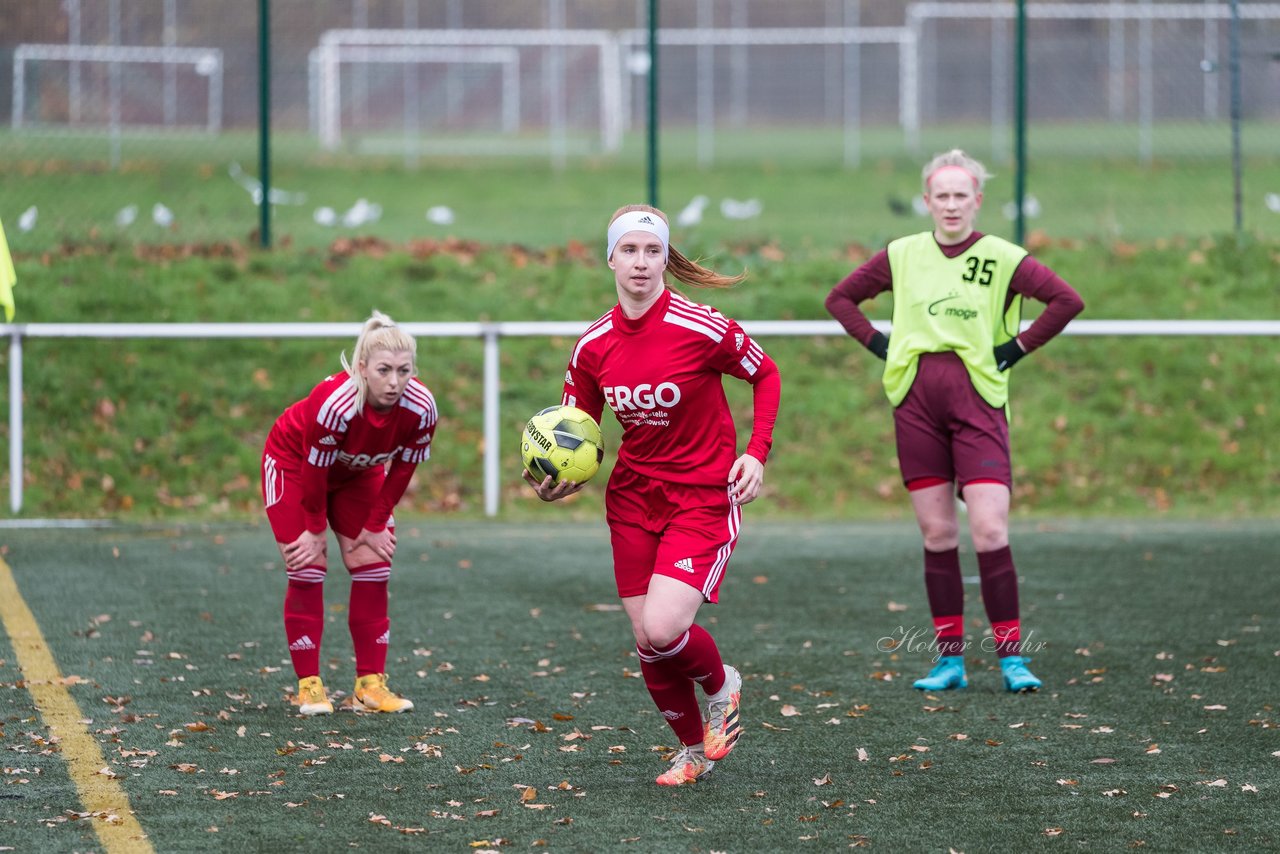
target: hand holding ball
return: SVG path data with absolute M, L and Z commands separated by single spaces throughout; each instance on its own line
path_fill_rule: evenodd
M 567 482 L 584 483 L 596 474 L 603 459 L 603 445 L 600 427 L 588 413 L 575 407 L 558 405 L 543 409 L 529 419 L 521 436 L 521 455 L 524 466 L 536 481 L 540 482 L 549 475 L 555 483 Z

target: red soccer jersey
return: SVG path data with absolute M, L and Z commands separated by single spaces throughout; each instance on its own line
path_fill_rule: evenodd
M 365 471 L 392 465 L 376 505 L 371 508 L 364 528 L 374 531 L 383 529 L 418 463 L 428 459 L 437 421 L 436 405 L 431 391 L 415 377 L 411 379 L 396 408 L 381 413 L 366 405 L 361 413 L 355 409 L 356 382 L 345 372 L 327 377 L 305 398 L 290 406 L 277 420 L 268 438 L 265 452 L 281 465 L 300 472 L 303 482 L 303 504 L 309 531 L 324 531 L 327 492 Z
M 733 320 L 667 289 L 657 302 L 639 319 L 626 318 L 619 305 L 593 323 L 575 344 L 565 378 L 563 402 L 585 410 L 598 420 L 606 403 L 624 429 L 616 463 L 649 477 L 678 483 L 723 484 L 737 456 L 735 427 L 720 377 L 726 373 L 757 386 L 752 436 L 746 451 L 764 462 L 769 452 L 778 401 L 777 368 L 767 354 Z M 768 377 L 775 381 L 760 385 Z

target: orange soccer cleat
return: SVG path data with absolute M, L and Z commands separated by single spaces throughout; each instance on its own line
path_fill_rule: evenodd
M 661 786 L 676 786 L 694 783 L 711 772 L 715 763 L 707 758 L 701 746 L 692 747 L 682 746 L 672 759 L 670 768 L 656 779 L 656 783 Z

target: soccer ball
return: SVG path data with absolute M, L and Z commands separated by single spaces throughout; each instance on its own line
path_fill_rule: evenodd
M 521 455 L 524 466 L 539 483 L 548 475 L 555 481 L 587 482 L 598 470 L 603 458 L 603 445 L 600 427 L 588 413 L 575 407 L 559 405 L 543 409 L 529 419 L 521 436 Z

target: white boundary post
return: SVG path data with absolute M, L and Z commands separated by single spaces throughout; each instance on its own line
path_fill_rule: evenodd
M 21 511 L 23 495 L 24 463 L 23 442 L 23 375 L 21 333 L 15 331 L 11 336 L 9 350 L 9 370 L 10 390 L 9 413 L 10 440 L 9 455 L 10 479 L 10 497 L 11 511 L 16 514 Z
M 497 324 L 489 324 L 484 328 L 483 363 L 484 386 L 483 393 L 483 433 L 485 441 L 483 465 L 485 515 L 492 517 L 497 515 L 499 508 L 500 476 L 500 463 L 498 450 L 501 446 L 500 425 L 500 347 L 499 343 L 500 331 Z

